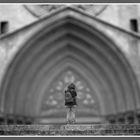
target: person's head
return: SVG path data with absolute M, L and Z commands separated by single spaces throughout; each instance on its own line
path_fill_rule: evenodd
M 75 90 L 75 86 L 72 82 L 68 87 L 68 89 L 72 89 Z

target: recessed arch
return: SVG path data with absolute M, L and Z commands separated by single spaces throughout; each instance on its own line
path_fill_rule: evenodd
M 54 72 L 55 77 L 62 71 L 65 66 L 70 67 L 67 63 L 68 61 L 64 61 L 62 60 L 70 57 L 75 59 L 78 66 L 85 67 L 85 71 L 92 77 L 87 76 L 90 82 L 94 81 L 94 77 L 98 83 L 102 83 L 100 89 L 105 92 L 103 93 L 108 96 L 107 99 L 112 98 L 112 105 L 116 111 L 104 109 L 101 113 L 102 115 L 106 115 L 109 113 L 116 113 L 136 109 L 139 105 L 139 87 L 134 73 L 132 69 L 124 55 L 112 41 L 88 22 L 88 20 L 82 21 L 82 13 L 79 12 L 72 9 L 66 9 L 54 14 L 46 19 L 46 24 L 25 43 L 14 58 L 9 66 L 3 79 L 3 82 L 0 90 L 1 92 L 0 96 L 1 98 L 1 110 L 10 113 L 21 113 L 30 112 L 26 114 L 31 116 L 30 110 L 23 105 L 23 101 L 20 105 L 21 98 L 26 99 L 31 99 L 32 95 L 39 95 L 38 90 L 42 88 L 39 79 L 45 77 L 44 82 L 45 81 L 52 76 L 50 75 L 45 76 L 46 73 L 50 71 L 56 65 L 59 72 Z M 23 111 L 17 111 L 20 109 L 15 110 L 15 106 L 26 109 Z M 33 101 L 31 106 L 36 108 L 35 101 Z M 108 101 L 104 98 L 104 104 L 107 104 Z M 80 16 L 73 16 L 75 15 L 70 13 L 72 12 L 79 15 Z M 60 19 L 53 17 L 61 15 Z M 34 115 L 39 115 L 34 112 L 31 113 Z M 63 62 L 64 67 L 62 67 L 61 63 Z M 61 14 L 66 11 L 67 14 Z M 82 73 L 82 69 L 78 70 Z M 35 85 L 39 85 L 38 89 Z M 6 102 L 10 102 L 7 106 Z M 87 16 L 87 19 L 92 19 Z M 73 63 L 75 61 L 70 61 L 69 62 Z
M 85 69 L 84 71 L 84 69 L 81 65 L 81 64 L 79 65 L 79 63 L 75 62 L 73 58 L 69 59 L 64 57 L 61 59 L 61 63 L 60 63 L 57 65 L 52 67 L 54 68 L 49 70 L 51 71 L 47 71 L 48 75 L 48 77 L 47 75 L 48 80 L 44 78 L 45 79 L 40 78 L 40 84 L 45 84 L 44 88 L 45 87 L 46 87 L 45 90 L 49 85 L 49 84 L 53 82 L 57 76 L 58 76 L 63 72 L 65 72 L 65 69 L 70 69 L 74 70 L 78 73 L 82 75 L 83 74 L 84 74 L 82 79 L 84 79 L 88 82 L 90 87 L 92 86 L 92 88 L 96 86 L 98 86 L 95 89 L 96 91 L 100 91 L 101 93 L 97 92 L 97 95 L 95 93 L 95 97 L 96 95 L 100 101 L 102 101 L 102 103 L 100 105 L 102 112 L 104 112 L 107 108 L 111 110 L 113 110 L 113 108 L 115 113 L 115 110 L 116 110 L 114 106 L 108 106 L 107 104 L 103 106 L 102 107 L 104 99 L 103 98 L 106 98 L 106 102 L 107 100 L 109 101 L 108 97 L 109 97 L 111 96 L 107 96 L 103 95 L 103 92 L 101 92 L 102 89 L 99 88 L 99 80 L 97 81 L 91 79 L 88 77 L 92 75 Z M 59 70 L 55 73 L 56 69 L 60 66 Z M 38 85 L 38 91 L 42 90 L 40 89 L 39 88 L 40 86 Z M 63 59 L 64 58 L 67 60 L 63 61 Z M 46 92 L 42 92 L 43 95 Z M 113 97 L 111 102 L 113 103 Z M 37 85 L 37 84 L 34 86 L 35 88 Z M 34 89 L 32 93 L 36 90 Z M 79 69 L 82 68 L 82 71 Z M 104 83 L 100 83 L 100 85 L 102 84 Z M 35 97 L 37 96 L 36 94 Z M 79 67 L 77 66 L 81 66 Z M 92 90 L 94 91 L 94 89 Z M 42 95 L 41 97 L 43 97 Z M 38 103 L 40 103 L 39 101 Z M 65 63 L 66 62 L 68 63 Z M 66 65 L 63 65 L 64 64 Z M 85 73 L 86 72 L 88 73 Z M 93 85 L 94 84 L 96 85 Z M 102 99 L 101 97 L 102 96 Z M 38 98 L 37 99 L 38 101 Z

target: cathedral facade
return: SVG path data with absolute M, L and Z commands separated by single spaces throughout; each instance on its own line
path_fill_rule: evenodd
M 140 5 L 99 5 L 95 4 L 85 5 L 74 5 L 70 4 L 52 5 L 0 5 L 0 66 L 0 124 L 31 124 L 64 123 L 66 114 L 64 103 L 64 92 L 67 86 L 72 82 L 76 85 L 78 106 L 77 105 L 76 117 L 77 123 L 102 123 L 106 122 L 113 123 L 140 123 L 140 51 L 139 53 L 140 41 L 139 29 Z

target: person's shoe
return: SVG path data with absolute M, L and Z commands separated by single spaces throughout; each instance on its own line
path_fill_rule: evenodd
M 72 124 L 75 124 L 76 122 L 76 120 L 72 120 Z

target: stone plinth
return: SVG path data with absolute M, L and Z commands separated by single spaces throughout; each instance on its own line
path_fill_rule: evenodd
M 47 136 L 52 135 L 56 136 L 59 135 L 65 136 L 67 135 L 71 135 L 75 136 L 82 135 L 88 136 L 88 135 L 92 136 L 99 135 L 140 135 L 140 125 L 123 125 L 117 124 L 119 125 L 100 124 L 87 125 L 85 124 L 75 124 L 71 125 L 1 125 L 0 128 L 0 135 L 43 135 Z

